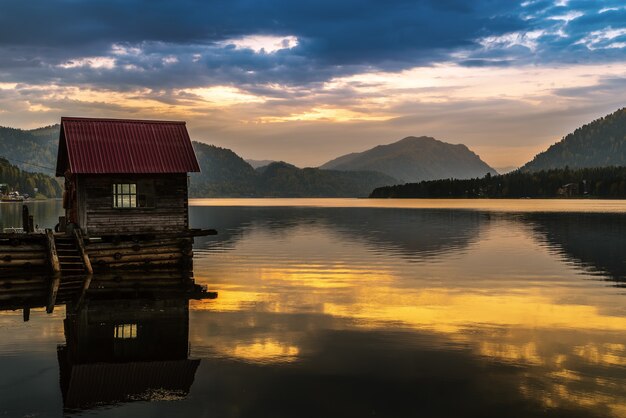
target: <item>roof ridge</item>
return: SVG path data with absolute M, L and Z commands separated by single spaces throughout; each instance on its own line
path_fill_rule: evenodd
M 138 174 L 199 172 L 200 168 L 195 155 L 185 122 L 149 121 L 118 119 L 74 118 L 64 117 L 61 124 L 59 152 L 57 162 L 57 175 L 62 176 L 69 167 L 74 174 L 90 174 L 133 173 Z
M 74 120 L 79 121 L 105 122 L 128 123 L 140 123 L 163 124 L 180 124 L 184 125 L 187 123 L 184 121 L 160 120 L 138 119 L 107 118 L 76 117 L 61 116 L 61 122 Z

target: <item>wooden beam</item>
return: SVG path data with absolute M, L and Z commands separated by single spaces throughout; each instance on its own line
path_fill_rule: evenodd
M 87 275 L 93 275 L 93 269 L 88 254 L 85 249 L 82 234 L 79 228 L 74 228 L 74 234 L 79 252 L 82 258 L 85 268 Z
M 80 228 L 74 228 L 74 237 L 75 235 L 78 250 L 82 258 L 85 268 L 86 274 L 84 278 L 83 283 L 79 297 L 75 307 L 76 313 L 81 308 L 85 298 L 86 293 L 90 286 L 93 276 L 93 270 L 91 262 L 88 254 L 85 249 L 82 234 Z
M 29 221 L 29 210 L 27 205 L 23 205 L 22 208 L 22 228 L 24 232 L 30 232 L 28 231 Z
M 50 262 L 53 275 L 50 286 L 48 300 L 46 308 L 46 313 L 51 313 L 53 312 L 60 283 L 61 277 L 61 271 L 59 258 L 57 252 L 53 233 L 51 229 L 46 229 L 46 233 Z
M 23 320 L 24 322 L 28 322 L 30 317 L 30 307 L 24 307 L 23 310 Z
M 77 302 L 75 306 L 75 312 L 77 312 L 81 309 L 85 299 L 86 293 L 90 286 L 93 276 L 93 274 L 87 274 L 84 279 L 80 294 Z
M 53 276 L 52 279 L 49 291 L 48 301 L 46 307 L 46 313 L 52 313 L 55 305 L 61 278 L 61 274 L 59 273 Z
M 53 233 L 51 229 L 46 229 L 47 245 L 49 258 L 51 265 L 51 267 L 53 274 L 59 273 L 57 274 L 61 273 L 60 263 L 56 247 L 56 245 Z

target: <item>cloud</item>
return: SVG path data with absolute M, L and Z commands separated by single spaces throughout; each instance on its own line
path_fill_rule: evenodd
M 53 123 L 63 114 L 102 116 L 186 119 L 197 136 L 255 157 L 280 158 L 304 165 L 318 164 L 342 151 L 349 151 L 408 135 L 433 135 L 465 142 L 499 158 L 498 165 L 519 165 L 527 155 L 572 127 L 572 118 L 564 115 L 570 109 L 577 116 L 598 116 L 620 103 L 621 82 L 626 72 L 626 10 L 622 0 L 528 0 L 524 1 L 462 0 L 396 0 L 383 3 L 377 0 L 277 0 L 258 2 L 239 0 L 152 2 L 145 0 L 94 0 L 90 2 L 37 0 L 5 4 L 0 19 L 0 122 L 14 127 Z M 524 149 L 507 160 L 495 146 Z M 554 127 L 543 121 L 537 115 L 554 115 Z M 503 110 L 515 113 L 514 121 L 505 117 Z
M 198 87 L 206 85 L 276 83 L 295 85 L 323 82 L 335 77 L 373 70 L 396 71 L 458 59 L 460 65 L 473 66 L 580 62 L 580 50 L 586 50 L 585 62 L 618 60 L 625 43 L 617 34 L 626 29 L 626 10 L 619 1 L 607 0 L 599 4 L 593 0 L 507 2 L 450 0 L 394 1 L 383 4 L 375 0 L 329 0 L 250 2 L 241 0 L 205 2 L 183 0 L 175 3 L 156 3 L 145 0 L 124 0 L 83 2 L 35 0 L 26 5 L 15 2 L 6 6 L 0 19 L 0 82 L 47 80 L 69 84 L 80 82 L 108 88 L 114 85 L 153 88 L 159 86 Z
M 251 35 L 238 38 L 226 40 L 218 43 L 227 47 L 231 45 L 238 49 L 249 49 L 257 53 L 266 53 L 270 54 L 280 50 L 295 48 L 298 44 L 298 38 L 294 36 L 285 36 Z

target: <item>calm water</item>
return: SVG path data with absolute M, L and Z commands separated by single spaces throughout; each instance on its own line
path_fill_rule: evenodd
M 29 322 L 23 322 L 21 311 L 0 311 L 0 416 L 207 417 L 533 417 L 626 417 L 626 201 L 437 201 L 273 200 L 197 200 L 190 206 L 191 226 L 218 228 L 219 236 L 195 239 L 195 280 L 220 293 L 218 299 L 197 301 L 163 300 L 97 301 L 82 311 L 58 306 L 50 316 L 41 310 L 32 311 Z M 168 388 L 137 392 L 127 378 L 130 367 L 135 375 L 151 376 Z M 41 225 L 51 226 L 58 215 L 59 202 L 36 203 Z M 143 324 L 128 338 L 106 348 L 114 325 Z M 19 225 L 20 206 L 0 205 L 0 224 Z

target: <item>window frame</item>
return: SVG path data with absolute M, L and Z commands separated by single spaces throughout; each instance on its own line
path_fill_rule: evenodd
M 112 181 L 110 188 L 111 194 L 111 208 L 114 210 L 153 210 L 157 208 L 157 202 L 155 188 L 156 187 L 154 179 L 134 179 L 132 180 L 118 180 Z M 124 201 L 123 196 L 128 196 L 128 206 L 117 206 L 117 196 L 122 197 L 122 205 L 124 205 Z M 124 192 L 123 187 L 128 184 L 128 192 Z M 118 187 L 123 191 L 118 191 Z M 134 202 L 134 206 L 130 205 Z
M 112 208 L 115 209 L 127 210 L 130 209 L 139 209 L 137 198 L 137 183 L 123 182 L 114 182 L 112 185 Z M 129 205 L 124 205 L 126 201 Z M 117 204 L 121 202 L 121 206 Z M 124 186 L 127 186 L 126 190 Z
M 137 333 L 138 323 L 126 323 L 124 324 L 118 324 L 114 325 L 114 332 L 113 332 L 115 340 L 135 340 L 137 337 Z

